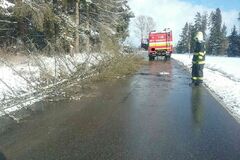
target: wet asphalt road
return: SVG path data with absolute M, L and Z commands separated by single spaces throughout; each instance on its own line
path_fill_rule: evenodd
M 204 87 L 189 87 L 188 84 L 190 80 L 187 72 L 172 60 L 171 62 L 158 61 L 150 62 L 146 65 L 133 77 L 115 82 L 110 82 L 99 84 L 94 97 L 85 98 L 80 101 L 50 103 L 46 104 L 38 104 L 40 109 L 29 117 L 23 120 L 20 124 L 12 126 L 9 130 L 0 136 L 0 148 L 7 158 L 11 160 L 240 160 L 240 126 L 208 92 Z

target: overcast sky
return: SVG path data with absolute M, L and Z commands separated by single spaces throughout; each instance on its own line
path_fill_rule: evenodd
M 129 0 L 129 5 L 134 13 L 136 17 L 140 15 L 145 15 L 153 17 L 157 25 L 156 29 L 161 31 L 165 28 L 171 28 L 173 31 L 175 45 L 179 39 L 179 35 L 181 32 L 183 27 L 186 22 L 193 22 L 196 12 L 204 13 L 205 12 L 209 13 L 212 11 L 216 10 L 216 8 L 220 8 L 222 12 L 223 19 L 223 23 L 225 23 L 228 29 L 228 35 L 234 25 L 238 25 L 237 18 L 240 11 L 240 0 Z M 134 27 L 131 22 L 130 29 L 130 36 L 129 40 L 132 44 L 136 45 L 140 45 L 138 40 L 134 32 Z

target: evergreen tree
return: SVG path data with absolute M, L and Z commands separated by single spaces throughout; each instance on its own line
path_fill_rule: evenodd
M 189 43 L 190 47 L 190 52 L 193 53 L 194 52 L 195 44 L 195 38 L 194 40 L 197 31 L 195 27 L 193 26 L 195 25 L 189 24 L 189 39 L 190 43 L 189 41 L 190 45 Z
M 178 54 L 179 53 L 185 53 L 189 52 L 189 25 L 187 22 L 182 30 L 182 32 L 180 36 L 180 41 L 179 39 L 176 49 Z
M 197 32 L 201 31 L 203 33 L 204 37 L 204 40 L 206 36 L 207 24 L 207 15 L 206 13 L 202 15 L 200 14 L 202 13 L 197 12 L 196 16 L 195 17 L 195 21 L 193 26 L 190 26 L 190 51 L 193 52 L 194 52 L 195 45 L 195 41 L 194 38 Z
M 227 36 L 227 28 L 225 24 L 224 24 L 221 30 L 221 36 L 222 34 L 221 41 L 222 39 L 221 43 L 221 47 L 220 50 L 219 55 L 226 55 L 227 53 L 228 46 L 229 44 Z
M 206 13 L 202 15 L 200 14 L 202 13 L 197 12 L 196 16 L 195 17 L 195 22 L 194 27 L 197 32 L 200 31 L 202 32 L 204 36 L 206 36 L 207 24 L 207 15 Z
M 240 48 L 239 43 L 240 43 L 238 34 L 236 28 L 236 27 L 235 25 L 230 36 L 229 37 L 229 46 L 227 51 L 227 55 L 230 57 L 240 56 Z
M 2 20 L 0 24 L 1 29 L 9 28 L 9 32 L 3 32 L 0 30 L 0 36 L 5 38 L 0 40 L 0 45 L 8 46 L 12 46 L 20 42 L 24 48 L 42 50 L 42 49 L 52 51 L 50 50 L 63 51 L 69 52 L 72 45 L 79 49 L 75 50 L 86 50 L 95 48 L 99 51 L 100 48 L 104 48 L 109 45 L 108 42 L 112 42 L 112 47 L 118 48 L 128 35 L 128 28 L 130 19 L 134 16 L 129 7 L 126 0 L 117 1 L 113 0 L 53 0 L 49 1 L 43 0 L 35 0 L 27 1 L 19 0 L 13 1 L 11 0 L 12 4 L 11 8 L 7 9 L 0 7 L 0 17 Z
M 195 21 L 194 27 L 196 31 L 202 31 L 202 17 L 200 13 L 198 11 L 197 14 L 196 14 L 194 19 Z
M 238 20 L 240 24 L 240 13 L 239 11 Z M 240 26 L 239 24 L 239 28 L 240 30 Z
M 216 10 L 216 11 L 211 13 L 210 20 L 210 36 L 208 40 L 207 51 L 208 54 L 217 55 L 223 55 L 224 53 L 224 47 L 222 42 L 225 40 L 222 38 L 226 37 L 222 31 L 222 18 L 221 11 L 218 7 Z
M 206 39 L 206 33 L 208 21 L 208 17 L 207 19 L 208 16 L 207 13 L 206 13 L 202 15 L 201 22 L 201 30 L 199 31 L 202 31 L 204 36 L 204 39 Z

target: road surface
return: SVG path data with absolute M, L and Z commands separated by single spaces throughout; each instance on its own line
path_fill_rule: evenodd
M 20 124 L 12 125 L 7 131 L 0 135 L 0 149 L 3 155 L 10 160 L 194 160 L 240 160 L 240 125 L 229 114 L 211 95 L 204 87 L 189 87 L 188 83 L 190 82 L 189 74 L 173 60 L 165 62 L 163 61 L 154 61 L 144 65 L 142 69 L 132 77 L 112 82 L 107 82 L 102 84 L 98 84 L 93 96 L 77 101 L 72 101 L 48 103 L 40 107 L 42 111 L 33 112 L 31 117 L 25 118 Z

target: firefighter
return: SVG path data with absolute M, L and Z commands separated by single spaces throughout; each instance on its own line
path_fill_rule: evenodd
M 200 85 L 203 81 L 203 70 L 205 62 L 205 55 L 206 53 L 205 48 L 205 44 L 202 32 L 197 32 L 195 39 L 195 44 L 194 53 L 192 61 L 192 84 L 196 85 Z

